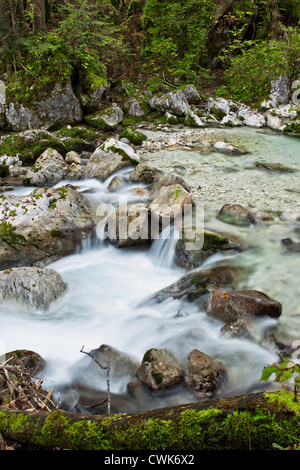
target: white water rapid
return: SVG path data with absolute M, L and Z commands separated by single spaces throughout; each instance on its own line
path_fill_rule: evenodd
M 169 171 L 179 162 L 183 165 L 183 177 L 193 185 L 209 186 L 209 178 L 213 179 L 212 188 L 217 186 L 217 177 L 222 188 L 226 188 L 226 193 L 212 192 L 206 202 L 206 220 L 208 227 L 242 235 L 248 241 L 254 242 L 254 248 L 238 255 L 232 261 L 249 269 L 247 287 L 263 291 L 283 304 L 283 314 L 279 321 L 267 318 L 257 321 L 252 332 L 252 339 L 222 337 L 220 333 L 221 323 L 210 318 L 194 304 L 179 300 L 169 299 L 161 303 L 145 302 L 151 295 L 181 278 L 185 272 L 173 264 L 176 239 L 160 237 L 150 248 L 133 248 L 119 249 L 105 243 L 96 236 L 91 240 L 85 240 L 78 252 L 54 263 L 50 266 L 60 273 L 67 285 L 67 292 L 45 312 L 29 310 L 19 304 L 3 303 L 0 312 L 1 348 L 6 352 L 16 349 L 28 349 L 38 352 L 47 362 L 43 375 L 45 388 L 62 388 L 78 379 L 86 385 L 105 392 L 105 372 L 97 378 L 86 369 L 90 359 L 79 352 L 83 345 L 86 352 L 107 343 L 140 363 L 146 350 L 153 347 L 171 349 L 186 368 L 188 352 L 196 348 L 223 362 L 227 368 L 228 380 L 224 396 L 258 390 L 265 385 L 259 381 L 263 367 L 277 360 L 275 349 L 265 333 L 279 325 L 283 332 L 294 335 L 295 340 L 300 338 L 299 254 L 284 253 L 279 240 L 290 235 L 296 240 L 297 212 L 299 217 L 300 195 L 283 189 L 300 190 L 299 173 L 281 175 L 248 170 L 251 162 L 264 159 L 300 169 L 299 140 L 281 136 L 234 130 L 229 135 L 232 144 L 242 145 L 249 151 L 248 155 L 237 158 L 197 151 L 181 150 L 176 153 L 166 151 L 144 156 L 151 164 Z M 281 220 L 248 228 L 239 228 L 225 224 L 215 218 L 216 211 L 231 197 L 237 200 L 240 194 L 257 208 L 262 188 L 266 190 L 265 203 L 283 212 Z M 103 183 L 95 180 L 86 180 L 75 183 L 95 207 L 101 202 L 116 203 L 122 192 L 112 193 L 107 191 L 110 178 Z M 160 402 L 150 397 L 144 408 L 196 400 L 193 394 L 179 388 L 170 400 L 162 396 Z M 125 395 L 128 381 L 135 378 L 111 377 L 112 394 Z M 141 199 L 131 191 L 137 185 L 128 185 L 122 191 L 134 200 Z M 276 192 L 277 200 L 268 200 L 268 187 L 273 187 L 270 199 Z M 218 257 L 207 260 L 206 265 L 218 261 Z M 121 172 L 125 177 L 129 169 Z M 22 189 L 30 193 L 31 188 Z M 231 183 L 234 176 L 236 184 Z

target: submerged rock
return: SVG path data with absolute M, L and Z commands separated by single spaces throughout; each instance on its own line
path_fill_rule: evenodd
M 0 272 L 0 298 L 3 300 L 13 300 L 23 302 L 27 305 L 39 309 L 45 309 L 49 307 L 51 303 L 61 296 L 66 291 L 66 286 L 59 273 L 52 269 L 47 268 L 27 267 L 17 267 Z
M 252 290 L 229 291 L 223 290 L 214 290 L 210 292 L 207 312 L 208 316 L 215 318 L 226 323 L 231 323 L 236 321 L 241 318 L 255 318 L 263 316 L 268 316 L 272 318 L 278 318 L 282 312 L 282 307 L 280 303 L 260 291 Z
M 295 253 L 300 253 L 300 242 L 295 242 L 290 238 L 285 238 L 281 240 L 281 244 L 285 247 L 287 251 Z
M 192 230 L 184 232 L 182 238 L 178 240 L 175 251 L 175 264 L 187 270 L 190 270 L 199 267 L 203 262 L 206 259 L 210 256 L 216 253 L 220 253 L 229 251 L 238 252 L 243 249 L 243 245 L 237 238 L 205 229 L 201 230 Z
M 247 226 L 256 222 L 255 217 L 245 208 L 239 204 L 225 204 L 221 209 L 218 214 L 218 218 L 223 221 L 230 224 L 237 225 Z
M 261 162 L 256 162 L 255 165 L 255 167 L 260 168 L 266 170 L 279 172 L 288 173 L 293 173 L 297 171 L 296 169 L 279 164 L 275 163 Z
M 225 366 L 219 361 L 215 361 L 208 355 L 194 348 L 190 353 L 188 357 L 188 371 L 186 381 L 188 385 L 198 397 L 212 396 L 224 378 L 225 374 Z
M 184 375 L 182 370 L 177 360 L 171 351 L 164 349 L 160 349 L 152 348 L 145 353 L 142 363 L 137 371 L 137 378 L 143 383 L 153 390 L 157 390 L 175 387 L 183 381 Z
M 242 153 L 239 149 L 232 145 L 222 141 L 218 141 L 213 145 L 213 149 L 219 152 L 230 155 L 241 155 Z
M 27 195 L 22 196 L 14 195 L 2 195 L 0 199 L 1 214 L 0 223 L 0 269 L 5 269 L 17 266 L 44 266 L 74 252 L 79 245 L 82 239 L 87 238 L 93 235 L 95 224 L 91 216 L 89 203 L 83 195 L 68 186 L 59 188 L 40 188 Z

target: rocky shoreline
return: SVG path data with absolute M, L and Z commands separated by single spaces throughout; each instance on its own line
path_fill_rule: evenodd
M 148 231 L 152 221 L 156 219 L 158 230 L 156 237 L 161 233 L 164 218 L 175 219 L 174 205 L 181 210 L 186 205 L 193 206 L 197 198 L 214 198 L 217 193 L 212 179 L 206 188 L 193 188 L 179 175 L 174 172 L 165 173 L 160 169 L 145 163 L 147 154 L 166 148 L 194 148 L 193 138 L 202 127 L 207 134 L 217 127 L 222 132 L 223 126 L 266 128 L 286 133 L 300 117 L 295 104 L 286 102 L 274 84 L 270 100 L 263 105 L 264 111 L 254 111 L 244 105 L 231 102 L 222 98 L 210 99 L 204 104 L 194 87 L 149 98 L 148 104 L 152 112 L 158 113 L 164 120 L 162 124 L 146 122 L 122 128 L 123 110 L 115 103 L 103 113 L 99 111 L 84 117 L 74 108 L 74 116 L 69 111 L 69 104 L 65 109 L 72 122 L 61 132 L 48 130 L 65 119 L 49 112 L 49 124 L 22 107 L 17 110 L 12 104 L 5 106 L 3 121 L 10 126 L 9 133 L 1 136 L 1 192 L 0 295 L 2 299 L 25 303 L 37 309 L 47 309 L 50 303 L 64 293 L 66 287 L 58 274 L 46 267 L 53 262 L 76 251 L 82 240 L 92 237 L 99 220 L 88 200 L 76 187 L 76 181 L 92 178 L 102 181 L 114 176 L 109 191 L 117 191 L 129 182 L 116 174 L 123 169 L 128 169 L 130 183 L 137 184 L 137 194 L 146 195 L 146 202 L 142 200 L 125 208 L 117 206 L 110 216 L 116 224 L 106 222 L 108 242 L 120 249 L 141 245 L 146 246 L 153 242 L 153 234 Z M 154 297 L 184 297 L 206 309 L 206 314 L 223 322 L 222 334 L 236 337 L 249 334 L 248 326 L 263 316 L 278 318 L 282 312 L 281 303 L 256 290 L 234 288 L 237 273 L 226 265 L 209 272 L 202 272 L 200 264 L 212 254 L 226 252 L 234 253 L 247 249 L 242 240 L 230 235 L 203 229 L 203 245 L 198 249 L 189 249 L 185 233 L 176 244 L 175 263 L 188 273 L 174 286 L 170 286 Z M 126 406 L 139 407 L 139 396 L 162 391 L 172 393 L 180 386 L 188 387 L 196 400 L 215 396 L 226 383 L 226 372 L 224 366 L 199 350 L 189 352 L 187 370 L 178 364 L 171 351 L 155 347 L 146 352 L 141 364 L 133 364 L 109 346 L 103 345 L 93 354 L 113 370 L 125 362 L 122 373 L 137 377 L 128 384 L 129 400 L 122 404 L 118 398 L 113 405 L 114 412 L 126 412 Z M 236 199 L 220 208 L 219 216 L 237 225 L 254 225 L 259 218 L 240 204 L 250 201 L 241 199 L 236 192 Z M 229 155 L 240 155 L 243 151 L 223 141 L 216 141 L 212 149 L 204 140 L 200 145 L 208 151 L 217 151 Z M 137 100 L 133 99 L 125 108 L 130 116 L 145 118 L 145 113 Z M 278 353 L 293 354 L 290 345 L 282 344 L 274 338 Z M 125 235 L 118 231 L 120 217 L 126 218 L 130 229 Z M 81 396 L 94 395 L 92 391 L 84 389 L 84 384 L 75 384 Z M 5 380 L 0 389 L 1 404 L 10 405 L 5 398 L 6 386 Z M 28 195 L 14 194 L 14 190 L 21 187 L 34 188 Z M 232 178 L 226 176 L 226 186 L 232 188 Z M 55 96 L 47 104 L 55 107 Z M 56 187 L 63 180 L 73 182 Z M 287 173 L 290 169 L 272 168 Z M 192 227 L 192 232 L 197 236 L 199 231 Z M 144 236 L 135 238 L 136 231 Z M 36 125 L 34 129 L 24 129 Z M 22 399 L 17 406 L 22 407 Z

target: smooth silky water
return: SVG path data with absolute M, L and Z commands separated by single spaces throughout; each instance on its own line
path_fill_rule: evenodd
M 240 236 L 251 248 L 234 256 L 213 256 L 203 264 L 207 266 L 218 263 L 239 265 L 246 269 L 247 277 L 240 286 L 263 291 L 283 304 L 283 313 L 279 320 L 263 318 L 253 324 L 250 338 L 228 338 L 219 334 L 223 324 L 210 318 L 194 304 L 170 298 L 161 303 L 146 302 L 154 293 L 180 279 L 186 272 L 174 265 L 176 238 L 159 238 L 151 247 L 118 249 L 101 240 L 102 228 L 96 229 L 94 238 L 83 241 L 77 252 L 48 266 L 59 272 L 67 285 L 67 292 L 46 311 L 35 311 L 14 303 L 3 303 L 0 311 L 1 347 L 4 353 L 15 349 L 27 349 L 35 351 L 43 357 L 47 364 L 42 374 L 45 387 L 63 391 L 65 387 L 77 381 L 102 392 L 106 391 L 106 372 L 96 368 L 92 374 L 87 366 L 92 360 L 80 352 L 83 345 L 86 352 L 107 344 L 140 362 L 145 352 L 151 347 L 172 349 L 186 371 L 188 352 L 196 348 L 223 362 L 227 368 L 228 379 L 225 389 L 221 389 L 220 395 L 225 396 L 256 391 L 274 386 L 259 381 L 263 367 L 279 359 L 269 333 L 275 330 L 277 335 L 290 341 L 300 340 L 300 316 L 299 253 L 287 253 L 279 241 L 289 236 L 298 242 L 297 226 L 300 215 L 300 173 L 283 173 L 263 171 L 253 167 L 254 161 L 277 163 L 300 170 L 299 139 L 245 128 L 242 129 L 206 130 L 193 134 L 190 138 L 199 141 L 199 147 L 190 149 L 164 149 L 141 154 L 141 159 L 165 171 L 178 170 L 189 184 L 198 189 L 193 192 L 194 201 L 205 206 L 205 227 Z M 278 213 L 272 223 L 259 223 L 248 228 L 225 224 L 216 218 L 217 212 L 225 202 L 241 202 L 256 211 L 271 210 Z M 111 177 L 103 183 L 93 179 L 70 183 L 79 187 L 94 208 L 103 203 L 117 205 L 120 195 L 128 197 L 128 202 L 141 201 L 132 189 L 138 185 L 129 184 L 119 192 L 111 193 L 107 190 Z M 179 387 L 169 395 L 151 393 L 139 407 L 143 409 L 195 401 L 196 397 L 184 387 Z M 203 142 L 225 140 L 249 153 L 236 157 L 209 152 Z M 125 397 L 128 382 L 137 378 L 121 374 L 111 377 L 110 385 L 112 394 Z M 18 188 L 15 193 L 30 192 L 32 188 Z M 127 177 L 131 170 L 127 168 L 119 173 Z M 70 406 L 75 404 L 77 398 L 75 391 Z M 201 191 L 207 187 L 207 199 Z M 121 411 L 126 413 L 126 403 Z

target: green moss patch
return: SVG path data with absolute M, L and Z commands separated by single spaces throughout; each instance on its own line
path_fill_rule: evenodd
M 121 136 L 119 137 L 128 139 L 132 144 L 137 145 L 141 145 L 143 141 L 147 139 L 147 137 L 143 134 L 135 130 L 133 130 L 129 127 L 127 127 L 121 135 Z

